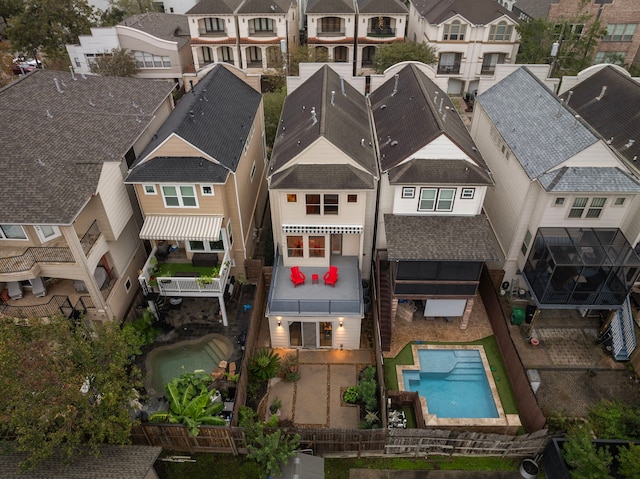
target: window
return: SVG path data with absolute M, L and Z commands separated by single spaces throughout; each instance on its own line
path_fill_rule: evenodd
M 569 213 L 569 218 L 583 218 L 583 214 L 585 218 L 599 218 L 606 202 L 606 198 L 588 198 L 581 197 L 575 198 Z
M 57 237 L 61 236 L 61 232 L 57 226 L 47 225 L 43 225 L 41 226 L 35 226 L 35 229 L 40 239 L 43 243 L 51 240 Z
M 18 225 L 8 225 L 0 224 L 0 239 L 13 240 L 13 239 L 22 240 L 26 240 L 27 237 L 22 226 Z
M 132 282 L 130 278 L 127 278 L 126 282 L 125 280 L 125 289 L 127 293 L 130 292 L 132 286 Z
M 357 201 L 358 195 L 354 194 L 348 194 L 347 197 L 347 202 L 350 203 L 357 203 Z
M 255 175 L 256 169 L 256 165 L 254 160 L 251 170 L 250 175 L 250 180 L 252 183 Z
M 497 64 L 504 64 L 505 62 L 506 54 L 502 53 L 493 53 L 484 55 L 481 70 L 481 74 L 494 74 L 495 70 Z
M 565 201 L 565 198 L 563 197 L 558 197 L 556 198 L 555 199 L 554 206 L 563 206 Z
M 225 27 L 224 20 L 220 18 L 204 18 L 205 33 L 219 33 L 225 31 Z
M 605 63 L 609 63 L 619 65 L 624 65 L 626 58 L 626 52 L 622 51 L 623 52 L 605 52 L 601 51 L 597 52 L 594 58 L 594 64 Z
M 607 31 L 605 35 L 602 40 L 605 41 L 623 41 L 628 42 L 632 41 L 633 36 L 635 33 L 638 24 L 608 24 L 607 27 Z
M 334 48 L 333 53 L 333 58 L 335 62 L 347 62 L 348 60 L 348 51 L 347 47 L 341 46 Z
M 202 47 L 201 52 L 202 50 L 202 58 L 204 63 L 210 63 L 214 61 L 214 59 L 212 54 L 212 50 L 208 47 Z
M 461 53 L 441 53 L 440 55 L 437 73 L 440 74 L 458 74 L 460 71 L 460 67 L 462 55 Z
M 433 188 L 421 188 L 420 195 L 420 199 L 418 209 L 420 211 L 451 211 L 453 208 L 453 204 L 455 196 L 456 190 L 448 188 L 437 189 Z
M 135 61 L 138 68 L 160 68 L 164 67 L 167 68 L 171 67 L 171 62 L 169 56 L 165 56 L 155 55 L 150 53 L 138 51 L 133 51 Z
M 344 33 L 342 26 L 344 20 L 338 17 L 325 17 L 320 19 L 318 27 L 318 33 Z
M 248 59 L 247 57 L 248 64 L 252 64 L 256 66 L 262 66 L 262 53 L 261 49 L 255 46 L 253 46 L 246 49 Z
M 625 203 L 626 198 L 624 197 L 617 197 L 614 202 L 614 206 L 623 206 Z
M 250 33 L 273 33 L 274 28 L 273 27 L 273 20 L 269 18 L 257 18 L 252 21 L 253 27 L 253 31 L 250 31 Z
M 163 199 L 166 207 L 198 207 L 194 186 L 170 186 L 162 186 Z
M 303 236 L 287 236 L 287 253 L 288 257 L 303 257 Z
M 461 199 L 472 199 L 474 198 L 475 188 L 462 188 L 461 193 Z
M 143 187 L 145 195 L 156 195 L 157 193 L 155 185 L 151 184 L 144 184 Z
M 529 247 L 532 237 L 532 236 L 529 230 L 527 230 L 525 236 L 523 243 L 521 247 L 521 251 L 524 256 L 526 256 L 527 251 Z
M 338 215 L 338 194 L 324 194 L 324 215 Z
M 444 27 L 444 32 L 443 39 L 453 41 L 462 41 L 465 39 L 466 25 L 462 25 L 459 21 L 455 21 L 450 24 L 446 24 Z
M 220 233 L 218 241 L 207 240 L 209 241 L 197 240 L 189 240 L 186 242 L 187 246 L 187 250 L 193 252 L 213 252 L 224 251 L 224 245 L 222 239 L 222 233 Z
M 493 141 L 507 160 L 511 159 L 510 158 L 510 153 L 509 149 L 497 129 L 493 124 L 490 131 L 490 135 Z
M 233 242 L 232 225 L 230 220 L 229 223 L 227 225 L 227 233 L 229 245 L 230 248 L 233 244 Z
M 201 190 L 201 194 L 204 196 L 213 196 L 215 195 L 214 191 L 214 187 L 211 185 L 202 185 L 200 186 Z
M 320 194 L 306 194 L 306 215 L 321 215 L 320 206 Z
M 293 203 L 297 202 L 297 194 L 287 194 L 287 202 L 291 203 L 292 201 Z
M 413 187 L 403 187 L 402 190 L 402 198 L 408 198 L 410 199 L 415 197 L 415 188 Z
M 219 59 L 223 62 L 233 64 L 234 62 L 233 52 L 231 48 L 229 47 L 220 47 L 219 52 Z
M 325 236 L 309 236 L 309 256 L 313 258 L 325 258 Z
M 509 25 L 505 22 L 501 22 L 496 25 L 492 25 L 490 28 L 489 41 L 503 42 L 507 42 L 511 40 L 511 38 L 513 27 L 512 25 Z

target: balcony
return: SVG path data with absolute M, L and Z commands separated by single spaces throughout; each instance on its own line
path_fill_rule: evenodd
M 317 35 L 319 37 L 341 37 L 346 36 L 346 32 L 345 30 L 333 31 L 322 31 L 318 30 Z
M 382 28 L 378 28 L 370 29 L 367 33 L 367 37 L 395 37 L 396 35 L 396 29 L 394 28 L 389 27 L 386 27 Z
M 202 37 L 224 37 L 228 36 L 225 30 L 211 30 L 204 28 L 200 28 L 199 31 L 199 35 Z
M 339 279 L 335 287 L 324 285 L 323 276 L 327 271 L 329 267 L 299 267 L 306 276 L 306 283 L 295 288 L 290 279 L 290 268 L 284 266 L 282 257 L 278 255 L 276 263 L 274 267 L 268 303 L 268 315 L 328 316 L 347 315 L 363 315 L 363 297 L 361 277 L 357 257 L 343 256 L 331 256 L 331 266 L 337 266 L 339 270 Z M 313 274 L 318 275 L 318 285 L 312 282 Z
M 438 65 L 437 72 L 437 74 L 459 74 L 460 72 L 460 66 L 461 66 L 458 62 L 457 64 L 451 65 Z
M 249 31 L 249 35 L 255 37 L 271 37 L 276 36 L 276 33 L 274 29 L 259 30 L 253 29 L 255 28 L 250 28 Z

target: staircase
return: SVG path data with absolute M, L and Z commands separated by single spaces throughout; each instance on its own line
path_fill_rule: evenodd
M 227 360 L 230 352 L 226 350 L 226 345 L 222 344 L 218 340 L 214 338 L 206 343 L 204 347 L 205 352 L 213 359 L 214 367 L 218 365 L 222 360 Z
M 377 285 L 378 318 L 381 340 L 381 347 L 382 351 L 390 351 L 391 347 L 392 329 L 392 312 L 391 301 L 392 299 L 390 281 L 390 271 L 389 262 L 378 257 L 376 262 L 377 270 L 376 279 Z
M 636 339 L 634 329 L 634 323 L 629 296 L 617 312 L 611 323 L 612 345 L 613 349 L 612 354 L 615 360 L 620 361 L 628 361 L 632 352 L 636 346 Z

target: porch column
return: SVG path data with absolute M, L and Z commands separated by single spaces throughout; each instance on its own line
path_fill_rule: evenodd
M 223 295 L 218 298 L 219 299 L 220 307 L 220 311 L 222 318 L 223 322 L 223 326 L 228 326 L 228 322 L 226 308 L 226 306 Z
M 469 298 L 466 303 L 465 309 L 462 318 L 460 329 L 465 330 L 468 328 L 468 325 L 475 300 L 475 298 Z

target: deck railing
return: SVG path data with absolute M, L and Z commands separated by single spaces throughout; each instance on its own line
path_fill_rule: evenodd
M 0 273 L 14 273 L 26 271 L 32 268 L 36 263 L 74 263 L 75 260 L 69 248 L 65 247 L 29 247 L 22 255 L 0 258 Z

